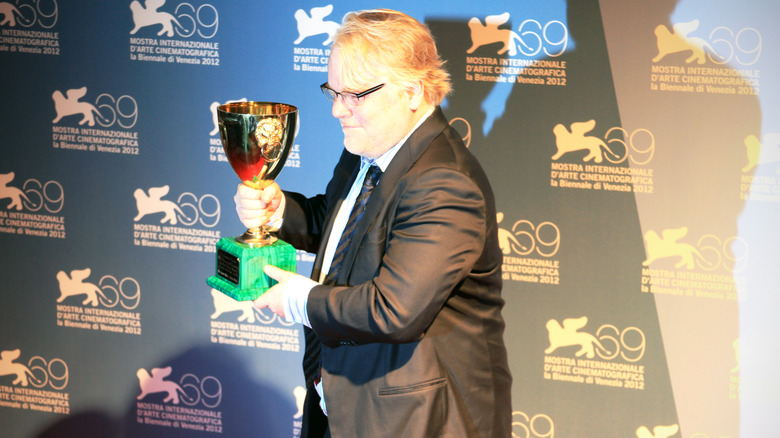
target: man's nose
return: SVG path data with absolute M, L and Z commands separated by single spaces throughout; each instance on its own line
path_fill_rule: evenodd
M 349 116 L 351 112 L 350 108 L 346 105 L 341 97 L 337 96 L 332 103 L 332 115 L 338 119 Z

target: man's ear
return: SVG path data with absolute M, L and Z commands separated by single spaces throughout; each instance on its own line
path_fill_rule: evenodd
M 424 94 L 425 88 L 423 82 L 419 79 L 409 91 L 410 95 L 409 106 L 412 111 L 416 111 L 418 109 L 423 105 L 424 101 Z

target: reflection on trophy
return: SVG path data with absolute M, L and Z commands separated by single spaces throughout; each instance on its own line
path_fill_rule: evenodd
M 217 113 L 220 137 L 229 162 L 243 183 L 261 190 L 271 184 L 283 167 L 293 142 L 297 120 L 297 108 L 288 104 L 263 102 L 236 102 L 218 106 Z M 264 265 L 271 264 L 294 273 L 296 268 L 296 250 L 289 244 L 277 238 L 264 226 L 247 230 L 242 236 L 219 239 L 217 246 L 217 274 L 206 279 L 208 285 L 239 301 L 254 300 L 276 283 L 263 272 Z

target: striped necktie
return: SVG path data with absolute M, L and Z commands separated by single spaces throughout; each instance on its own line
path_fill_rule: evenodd
M 382 173 L 381 169 L 373 163 L 369 168 L 364 180 L 361 190 L 356 200 L 333 257 L 329 271 L 323 282 L 324 285 L 333 285 L 338 275 L 353 236 L 360 220 L 365 210 L 365 206 Z
M 324 285 L 333 285 L 346 255 L 348 247 L 356 228 L 357 224 L 362 216 L 368 199 L 382 174 L 381 168 L 372 163 L 366 175 L 360 192 L 356 200 L 347 223 L 341 236 L 328 273 L 323 282 Z M 313 330 L 304 326 L 305 344 L 305 350 L 303 362 L 304 375 L 307 383 L 307 389 L 319 379 L 320 356 L 321 346 Z

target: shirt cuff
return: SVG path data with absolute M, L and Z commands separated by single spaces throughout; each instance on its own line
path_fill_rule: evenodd
M 311 328 L 307 310 L 307 304 L 308 296 L 312 288 L 318 285 L 318 283 L 304 276 L 297 275 L 291 278 L 283 291 L 283 305 L 286 321 L 300 323 Z

